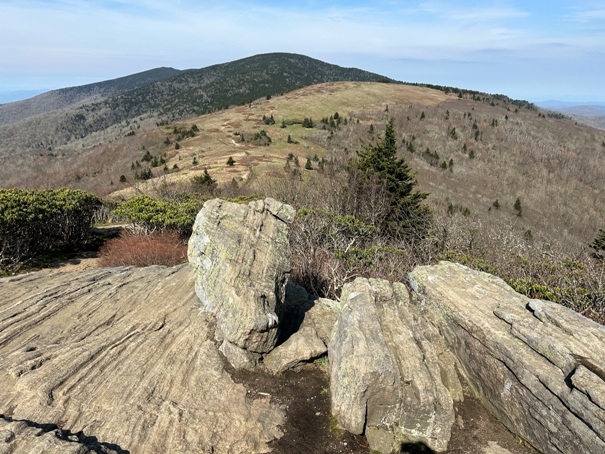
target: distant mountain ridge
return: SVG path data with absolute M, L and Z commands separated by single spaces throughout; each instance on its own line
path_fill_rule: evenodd
M 545 102 L 536 103 L 542 108 L 557 111 L 569 115 L 573 115 L 590 117 L 599 116 L 605 116 L 605 102 L 568 102 L 553 100 L 543 101 Z
M 553 100 L 543 101 L 537 104 L 542 108 L 548 110 L 555 111 L 570 117 L 575 121 L 599 129 L 605 130 L 605 102 L 568 102 Z
M 102 98 L 122 93 L 181 73 L 181 71 L 171 68 L 162 67 L 110 80 L 79 86 L 54 90 L 46 92 L 25 100 L 0 105 L 0 125 L 22 120 L 28 117 L 75 105 L 84 101 Z
M 99 109 L 108 108 L 123 120 L 152 112 L 172 120 L 188 115 L 197 115 L 232 106 L 247 103 L 260 98 L 290 91 L 294 89 L 319 83 L 341 81 L 396 82 L 384 76 L 354 68 L 344 68 L 302 55 L 285 53 L 269 53 L 254 56 L 226 63 L 214 65 L 204 68 L 184 71 L 172 78 L 158 81 L 89 106 L 83 106 L 82 111 L 94 111 Z
M 31 98 L 40 94 L 50 91 L 50 89 L 34 89 L 32 90 L 24 90 L 6 91 L 0 92 L 0 105 L 9 103 L 16 102 Z
M 93 133 L 111 129 L 116 136 L 129 131 L 134 123 L 136 128 L 145 120 L 173 121 L 188 116 L 206 113 L 319 83 L 342 81 L 397 82 L 388 77 L 354 68 L 344 68 L 302 55 L 286 53 L 268 53 L 203 68 L 179 71 L 172 68 L 160 68 L 110 81 L 52 91 L 21 102 L 0 106 L 0 154 L 14 150 L 39 150 L 62 145 L 87 137 Z

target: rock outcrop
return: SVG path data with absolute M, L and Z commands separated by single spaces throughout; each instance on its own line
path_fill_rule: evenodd
M 192 266 L 90 269 L 74 273 L 36 273 L 0 279 L 0 452 L 149 453 L 269 453 L 271 441 L 282 436 L 284 410 L 265 392 L 256 392 L 234 382 L 226 371 L 221 351 L 236 368 L 251 368 L 263 358 L 265 370 L 277 374 L 328 352 L 332 413 L 341 426 L 351 432 L 365 435 L 371 449 L 387 454 L 409 443 L 422 442 L 436 452 L 446 451 L 454 421 L 454 407 L 461 409 L 463 383 L 506 427 L 545 454 L 605 453 L 605 328 L 562 306 L 518 295 L 500 279 L 450 263 L 415 268 L 409 276 L 412 297 L 404 284 L 360 277 L 344 287 L 340 302 L 310 297 L 304 289 L 286 281 L 290 270 L 288 232 L 295 210 L 271 199 L 242 205 L 216 200 L 208 201 L 197 218 L 188 251 Z M 509 452 L 494 444 L 483 452 Z M 456 426 L 465 424 L 458 412 Z
M 197 216 L 189 244 L 188 257 L 195 270 L 195 287 L 204 311 L 216 316 L 216 338 L 221 344 L 221 350 L 236 368 L 253 368 L 260 358 L 274 348 L 279 334 L 279 319 L 284 299 L 285 287 L 290 270 L 289 225 L 294 218 L 295 212 L 292 207 L 268 198 L 243 205 L 216 199 L 206 202 Z
M 341 310 L 341 304 L 329 299 L 310 296 L 305 289 L 292 282 L 288 282 L 286 288 L 286 295 L 281 326 L 280 339 L 285 341 L 264 357 L 263 363 L 267 370 L 275 375 L 326 354 L 328 350 L 327 346 L 333 329 Z
M 443 262 L 438 265 L 418 267 L 410 273 L 410 282 L 414 292 L 414 299 L 421 305 L 424 315 L 441 333 L 452 352 L 457 358 L 460 368 L 468 383 L 487 408 L 513 432 L 545 454 L 604 453 L 605 446 L 605 328 L 566 308 L 550 302 L 529 299 L 515 292 L 500 279 L 487 274 L 471 270 L 461 265 Z
M 235 383 L 224 369 L 224 362 L 211 337 L 212 317 L 200 311 L 201 304 L 194 293 L 193 272 L 189 266 L 173 267 L 93 269 L 75 273 L 34 273 L 0 280 L 0 452 L 26 453 L 30 452 L 205 453 L 231 452 L 236 453 L 269 452 L 268 442 L 282 435 L 283 410 L 267 396 L 250 394 L 243 385 Z
M 401 283 L 392 284 L 384 280 L 358 278 L 353 282 L 344 286 L 341 299 L 344 304 L 329 345 L 330 373 L 330 384 L 332 403 L 332 413 L 342 427 L 356 434 L 365 433 L 371 449 L 386 453 L 398 449 L 397 442 L 408 441 L 422 442 L 436 451 L 441 452 L 446 450 L 454 420 L 453 398 L 441 379 L 449 374 L 449 381 L 458 382 L 453 368 L 440 368 L 439 342 L 433 343 L 435 332 L 418 314 L 415 307 L 409 304 L 407 288 Z

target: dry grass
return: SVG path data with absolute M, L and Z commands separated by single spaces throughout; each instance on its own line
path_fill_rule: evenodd
M 605 133 L 570 121 L 537 117 L 539 113 L 499 102 L 495 105 L 463 99 L 425 88 L 394 84 L 342 82 L 316 85 L 233 108 L 159 127 L 149 119 L 141 121 L 134 137 L 116 138 L 115 132 L 110 131 L 75 140 L 69 146 L 52 150 L 57 156 L 50 156 L 43 150 L 37 155 L 14 153 L 0 157 L 0 179 L 6 186 L 37 187 L 79 187 L 101 195 L 113 193 L 116 198 L 128 198 L 143 193 L 154 195 L 160 187 L 187 188 L 192 177 L 206 169 L 223 186 L 235 181 L 252 192 L 264 193 L 270 179 L 281 175 L 289 153 L 298 156 L 302 168 L 308 155 L 336 159 L 343 163 L 373 137 L 367 132 L 371 123 L 380 134 L 386 114 L 395 117 L 397 131 L 401 138 L 401 153 L 417 173 L 421 188 L 431 193 L 430 202 L 435 205 L 451 204 L 467 207 L 474 215 L 500 222 L 515 221 L 521 231 L 531 230 L 536 240 L 559 243 L 576 250 L 594 238 L 604 219 L 605 175 L 604 147 Z M 143 182 L 134 182 L 130 164 L 144 155 L 143 147 L 154 155 L 167 154 L 169 172 L 166 176 L 160 167 L 153 170 L 161 178 Z M 281 129 L 281 121 L 312 117 L 316 123 L 335 112 L 350 120 L 329 139 L 327 131 L 294 125 Z M 253 133 L 265 129 L 273 140 L 270 146 L 254 146 L 242 143 L 236 133 Z M 195 123 L 200 130 L 197 136 L 180 141 L 180 149 L 175 151 L 173 126 L 189 127 Z M 430 166 L 421 155 L 427 147 L 439 153 L 441 161 L 454 161 L 452 171 Z M 517 196 L 522 200 L 523 216 L 518 219 L 512 207 Z M 404 141 L 411 141 L 413 136 L 416 153 L 407 153 Z M 276 125 L 264 125 L 262 115 L 273 115 Z M 474 140 L 472 125 L 475 120 L 481 133 L 480 140 Z M 447 132 L 455 126 L 458 139 L 452 139 Z M 497 198 L 501 209 L 488 211 Z M 231 167 L 225 165 L 229 155 L 237 162 Z M 313 172 L 302 171 L 302 179 L 308 179 Z M 128 183 L 119 183 L 119 175 L 126 175 Z M 287 144 L 288 134 L 299 144 Z M 475 154 L 474 160 L 468 156 L 471 148 Z M 171 145 L 163 144 L 168 136 Z M 171 171 L 176 163 L 179 172 Z M 466 143 L 467 153 L 461 150 Z M 490 126 L 495 118 L 497 126 Z
M 111 239 L 103 245 L 99 253 L 99 257 L 98 266 L 104 267 L 123 266 L 137 266 L 141 267 L 145 266 L 158 265 L 173 266 L 187 262 L 187 246 L 179 236 L 171 233 L 156 232 L 148 235 L 123 234 L 120 238 Z

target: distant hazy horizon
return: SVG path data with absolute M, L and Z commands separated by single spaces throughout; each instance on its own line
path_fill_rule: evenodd
M 267 0 L 204 2 L 181 0 L 166 2 L 155 0 L 110 1 L 60 0 L 5 0 L 0 3 L 0 40 L 11 45 L 0 46 L 0 92 L 62 88 L 112 79 L 158 67 L 168 66 L 180 69 L 199 68 L 269 52 L 293 52 L 345 67 L 354 67 L 381 74 L 400 81 L 444 85 L 509 96 L 534 102 L 552 99 L 567 101 L 605 101 L 602 84 L 605 67 L 605 5 L 594 0 L 552 1 L 490 0 L 486 2 L 463 0 L 352 0 L 273 2 Z
M 572 95 L 560 95 L 554 94 L 549 97 L 515 97 L 508 93 L 498 92 L 514 99 L 523 99 L 541 106 L 552 108 L 570 106 L 578 106 L 582 105 L 589 106 L 600 106 L 605 107 L 605 99 L 602 94 L 596 95 L 592 98 L 580 97 L 575 97 Z M 0 91 L 0 104 L 5 104 L 25 100 L 50 91 L 60 89 L 101 82 L 109 79 L 96 78 L 84 83 L 79 83 L 74 85 L 58 86 L 51 88 L 39 88 L 24 90 L 16 90 Z M 459 87 L 449 84 L 443 84 L 445 85 L 472 90 L 480 90 L 474 87 Z M 115 77 L 121 77 L 128 76 L 135 73 L 125 73 Z M 360 69 L 375 72 L 370 69 L 362 67 L 357 67 Z M 417 81 L 417 83 L 431 83 L 424 81 Z M 379 74 L 391 77 L 389 74 Z M 329 60 L 325 63 L 332 63 Z M 496 92 L 486 92 L 492 94 Z

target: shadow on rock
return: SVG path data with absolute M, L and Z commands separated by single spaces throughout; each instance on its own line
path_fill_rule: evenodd
M 53 432 L 56 437 L 61 440 L 72 443 L 77 443 L 83 445 L 94 453 L 103 454 L 113 453 L 118 454 L 130 454 L 130 451 L 123 449 L 117 444 L 102 442 L 98 440 L 95 436 L 87 436 L 84 432 L 80 431 L 75 433 L 70 431 L 59 428 L 56 424 L 50 423 L 40 423 L 25 419 L 15 419 L 4 415 L 0 415 L 0 419 L 8 423 L 22 423 L 31 428 L 38 429 L 43 433 Z
M 405 443 L 401 445 L 400 452 L 402 454 L 434 454 L 434 451 L 427 446 L 423 443 Z

